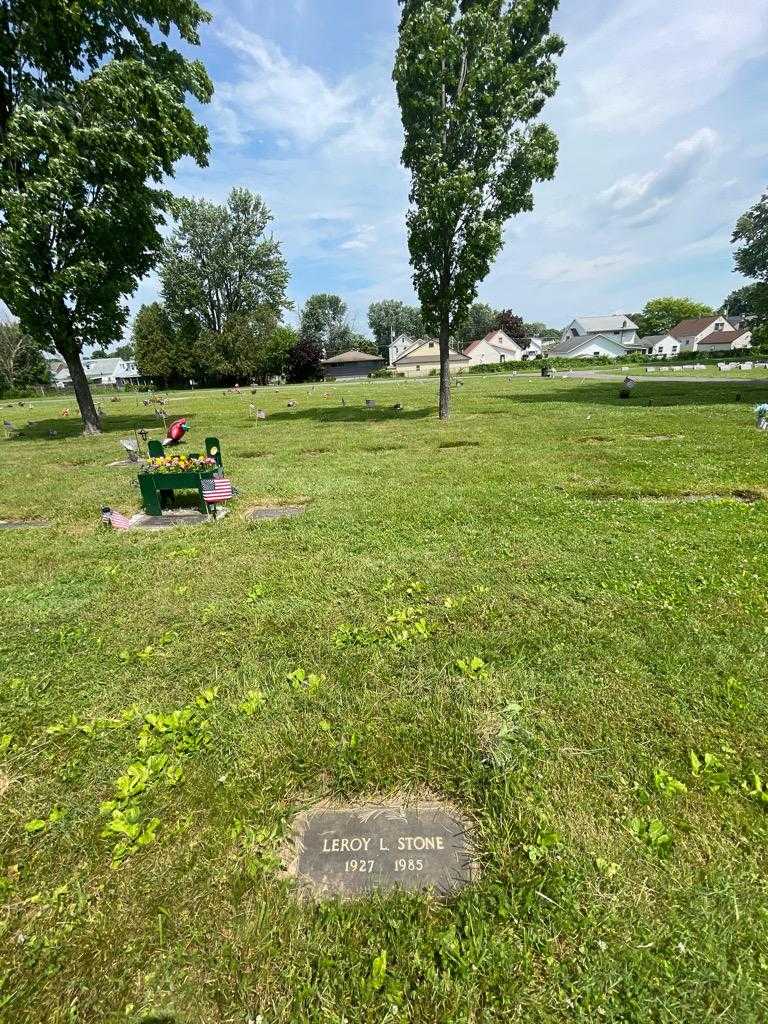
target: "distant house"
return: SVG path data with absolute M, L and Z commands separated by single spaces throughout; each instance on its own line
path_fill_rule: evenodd
M 396 337 L 388 349 L 389 364 L 392 365 L 410 350 L 414 348 L 419 344 L 419 340 L 407 334 L 402 334 Z
M 523 360 L 528 360 L 541 358 L 544 353 L 544 343 L 542 338 L 537 337 L 527 338 L 524 343 Z
M 709 352 L 724 352 L 752 349 L 752 332 L 748 330 L 735 330 L 731 332 L 722 332 L 714 333 L 699 341 L 697 351 L 702 353 Z
M 503 330 L 495 330 L 488 333 L 484 338 L 473 341 L 464 351 L 464 355 L 468 357 L 472 366 L 522 361 L 525 346 L 507 335 Z
M 682 351 L 729 351 L 751 348 L 751 331 L 743 329 L 737 329 L 726 316 L 722 315 L 713 316 L 684 320 L 671 330 L 671 335 L 679 342 Z
M 428 376 L 433 370 L 440 371 L 440 357 L 439 342 L 434 339 L 424 339 L 417 342 L 402 355 L 391 362 L 391 366 L 395 371 L 408 377 L 421 376 Z M 450 373 L 467 368 L 471 365 L 471 360 L 467 355 L 451 350 L 449 360 Z
M 547 356 L 565 358 L 593 358 L 597 357 L 620 358 L 624 357 L 632 351 L 632 347 L 629 343 L 625 344 L 620 343 L 612 333 L 591 333 L 587 335 L 570 337 L 566 340 L 562 340 L 547 351 Z
M 380 356 L 355 350 L 349 351 L 330 357 L 321 361 L 326 377 L 332 377 L 338 379 L 354 379 L 365 378 L 370 374 L 385 367 L 385 360 Z
M 555 348 L 569 347 L 571 342 L 581 339 L 593 337 L 598 337 L 615 342 L 623 351 L 616 350 L 617 356 L 625 354 L 627 346 L 632 346 L 638 339 L 639 328 L 626 314 L 619 313 L 601 316 L 577 317 L 564 330 L 559 343 Z M 548 354 L 555 355 L 554 348 Z
M 664 334 L 650 335 L 639 339 L 631 348 L 631 352 L 658 358 L 669 358 L 678 354 L 681 349 L 680 342 L 669 333 Z
M 99 359 L 84 358 L 82 361 L 87 380 L 92 385 L 112 386 L 122 388 L 130 384 L 138 384 L 142 378 L 135 361 L 122 359 L 118 356 Z M 60 370 L 54 374 L 54 386 L 59 389 L 64 389 L 72 387 L 72 381 L 67 366 L 63 364 Z

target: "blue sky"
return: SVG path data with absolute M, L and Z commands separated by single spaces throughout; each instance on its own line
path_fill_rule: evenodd
M 577 315 L 638 310 L 651 296 L 687 294 L 715 305 L 743 281 L 734 273 L 730 237 L 737 216 L 757 200 L 768 183 L 768 64 L 768 2 L 757 0 L 565 0 L 554 24 L 568 45 L 560 67 L 560 90 L 543 115 L 561 137 L 560 167 L 555 180 L 537 187 L 535 210 L 509 223 L 505 248 L 488 279 L 480 287 L 480 299 L 559 327 Z M 346 299 L 357 328 L 366 330 L 368 302 L 386 297 L 414 301 L 404 227 L 408 180 L 399 163 L 402 135 L 391 77 L 398 13 L 396 0 L 223 0 L 209 5 L 215 19 L 204 30 L 200 53 L 216 85 L 215 101 L 199 113 L 210 129 L 213 152 L 208 169 L 181 164 L 173 188 L 181 193 L 223 201 L 232 185 L 243 185 L 261 193 L 275 215 L 274 232 L 281 241 L 292 275 L 290 295 L 298 307 L 313 291 L 335 291 Z M 131 307 L 157 296 L 157 282 L 151 278 L 142 283 Z

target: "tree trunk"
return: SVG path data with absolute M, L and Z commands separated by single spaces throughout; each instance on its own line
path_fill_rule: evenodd
M 447 317 L 441 322 L 439 340 L 440 358 L 439 418 L 446 421 L 450 415 L 451 384 L 450 379 L 450 329 Z
M 62 352 L 74 387 L 74 391 L 83 421 L 84 433 L 92 435 L 101 433 L 101 425 L 84 369 L 80 358 L 80 354 L 76 351 Z

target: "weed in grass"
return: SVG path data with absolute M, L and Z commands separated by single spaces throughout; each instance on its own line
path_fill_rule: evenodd
M 686 784 L 672 776 L 667 770 L 660 766 L 654 769 L 653 777 L 655 789 L 666 797 L 687 793 L 688 789 Z
M 464 677 L 471 681 L 481 681 L 487 679 L 489 672 L 489 668 L 486 662 L 478 656 L 474 656 L 466 659 L 457 659 L 455 666 Z
M 659 856 L 666 856 L 671 852 L 674 845 L 674 841 L 672 835 L 662 821 L 655 818 L 647 820 L 635 816 L 630 822 L 629 827 L 632 834 Z

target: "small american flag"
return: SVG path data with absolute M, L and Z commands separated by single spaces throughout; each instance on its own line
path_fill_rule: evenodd
M 115 510 L 105 509 L 102 513 L 102 521 L 113 528 L 119 530 L 126 530 L 130 528 L 131 524 L 131 520 L 120 512 Z
M 224 477 L 215 477 L 212 479 L 202 481 L 202 489 L 204 500 L 209 504 L 216 504 L 220 502 L 232 499 L 234 495 L 232 484 L 230 480 Z

